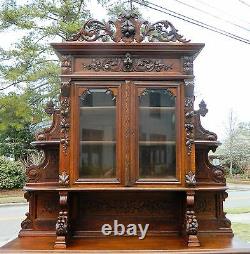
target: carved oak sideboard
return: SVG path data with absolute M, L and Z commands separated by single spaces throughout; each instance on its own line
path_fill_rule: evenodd
M 18 239 L 3 247 L 6 252 L 10 250 L 45 250 L 62 249 L 72 251 L 89 250 L 114 252 L 120 250 L 164 251 L 180 253 L 208 252 L 215 249 L 217 253 L 231 253 L 236 248 L 240 254 L 250 250 L 241 246 L 234 247 L 233 235 L 230 222 L 223 211 L 223 202 L 227 196 L 224 172 L 223 168 L 210 163 L 208 156 L 210 150 L 215 151 L 219 144 L 216 134 L 206 130 L 201 126 L 200 117 L 206 115 L 207 109 L 204 100 L 199 105 L 199 109 L 194 111 L 194 85 L 193 62 L 205 44 L 191 43 L 178 33 L 171 23 L 164 21 L 153 24 L 141 21 L 133 14 L 121 15 L 117 21 L 105 23 L 93 20 L 86 22 L 80 32 L 69 41 L 51 44 L 61 61 L 61 81 L 60 108 L 55 108 L 53 103 L 49 103 L 46 112 L 53 115 L 53 122 L 51 127 L 37 134 L 33 145 L 45 153 L 44 160 L 40 165 L 27 168 L 27 182 L 25 186 L 25 197 L 29 203 L 29 210 L 22 224 Z M 149 224 L 149 230 L 144 240 L 129 236 L 118 237 L 104 236 L 101 232 L 102 224 L 112 224 L 115 219 L 125 225 L 132 224 Z

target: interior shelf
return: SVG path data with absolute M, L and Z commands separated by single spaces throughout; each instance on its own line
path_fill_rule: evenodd
M 83 145 L 87 144 L 85 145 L 91 145 L 106 144 L 116 144 L 116 141 L 80 141 L 80 144 L 82 145 L 85 144 Z
M 105 110 L 110 109 L 114 109 L 117 107 L 115 106 L 99 106 L 101 107 L 97 106 L 95 107 L 80 107 L 80 110 L 84 110 L 82 111 L 89 110 L 104 110 L 107 109 Z
M 139 109 L 146 110 L 158 110 L 171 111 L 175 111 L 176 108 L 174 107 L 139 107 Z
M 142 145 L 175 145 L 176 143 L 176 141 L 139 141 L 139 144 Z

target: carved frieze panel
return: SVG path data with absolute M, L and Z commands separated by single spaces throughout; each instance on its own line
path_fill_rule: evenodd
M 81 58 L 75 58 L 75 65 L 74 72 L 123 72 L 164 72 L 169 73 L 174 72 L 181 73 L 180 63 L 180 59 L 172 59 L 156 58 L 141 56 L 135 56 L 129 53 L 127 53 L 121 56 L 107 56 L 99 57 L 93 56 Z

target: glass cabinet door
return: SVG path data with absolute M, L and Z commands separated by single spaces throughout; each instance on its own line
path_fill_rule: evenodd
M 93 88 L 87 89 L 79 96 L 79 137 L 80 141 L 79 156 L 79 179 L 101 179 L 116 178 L 116 162 L 117 158 L 116 156 L 117 142 L 116 135 L 117 137 L 116 122 L 116 98 L 112 90 L 104 88 Z
M 160 88 L 144 88 L 138 97 L 138 135 L 139 173 L 138 180 L 144 180 L 161 181 L 176 180 L 177 175 L 176 172 L 177 165 L 176 164 L 176 109 L 176 98 L 174 89 Z

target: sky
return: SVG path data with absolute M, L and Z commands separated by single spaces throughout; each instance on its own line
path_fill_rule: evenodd
M 196 100 L 195 105 L 197 110 L 200 101 L 204 99 L 207 105 L 209 111 L 205 118 L 202 118 L 202 123 L 205 128 L 218 134 L 219 139 L 223 140 L 226 135 L 226 128 L 228 124 L 228 118 L 230 110 L 233 110 L 233 114 L 237 117 L 238 122 L 250 122 L 250 82 L 249 78 L 250 72 L 250 66 L 249 62 L 250 54 L 250 45 L 215 33 L 162 13 L 145 8 L 141 8 L 144 18 L 153 22 L 166 19 L 172 23 L 187 39 L 191 39 L 191 42 L 205 43 L 205 47 L 196 59 L 194 63 L 195 87 Z M 250 0 L 154 0 L 150 0 L 151 2 L 185 15 L 196 19 L 250 40 Z M 98 4 L 96 0 L 90 0 L 88 6 L 95 19 L 107 19 L 106 11 Z M 8 46 L 17 39 L 16 33 L 11 33 L 4 36 L 5 40 L 1 42 L 1 46 Z M 110 4 L 114 3 L 114 0 L 110 0 Z M 244 29 L 240 28 L 239 26 L 246 28 Z M 235 23 L 237 26 L 230 24 Z M 187 4 L 193 7 L 187 6 Z M 196 9 L 202 10 L 202 12 Z
M 141 8 L 143 16 L 153 22 L 166 19 L 172 23 L 187 39 L 191 39 L 191 42 L 205 43 L 205 47 L 194 62 L 195 88 L 196 101 L 194 102 L 197 110 L 199 102 L 204 99 L 209 110 L 207 115 L 202 120 L 203 126 L 209 130 L 216 132 L 221 140 L 225 138 L 228 121 L 229 113 L 231 109 L 238 122 L 250 122 L 250 82 L 249 78 L 250 72 L 250 66 L 249 62 L 250 54 L 250 44 L 246 44 L 210 31 L 199 27 L 157 11 Z M 206 14 L 184 5 L 177 1 L 173 0 L 150 0 L 151 2 L 206 23 L 220 28 L 250 40 L 250 1 L 244 0 L 243 3 L 238 0 L 182 0 L 181 2 L 186 3 L 220 18 L 220 19 L 206 15 Z M 99 19 L 104 16 L 105 12 L 100 6 L 96 5 L 95 1 L 91 1 L 89 8 L 95 18 Z M 237 27 L 223 20 L 225 20 L 237 24 Z M 248 31 L 241 29 L 239 26 L 245 27 Z

